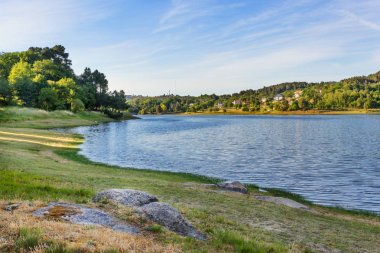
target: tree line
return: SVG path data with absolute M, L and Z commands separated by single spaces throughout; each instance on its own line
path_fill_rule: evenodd
M 60 45 L 52 47 L 31 47 L 26 51 L 0 53 L 0 106 L 17 105 L 53 110 L 62 109 L 76 112 L 84 110 L 94 110 L 101 111 L 115 118 L 121 117 L 123 112 L 127 110 L 132 113 L 141 114 L 152 114 L 215 111 L 231 109 L 256 112 L 275 111 L 367 109 L 380 108 L 380 71 L 372 75 L 354 77 L 335 82 L 310 83 L 306 82 L 288 82 L 270 86 L 255 90 L 247 90 L 232 94 L 222 95 L 181 96 L 175 95 L 167 95 L 152 97 L 135 96 L 128 99 L 124 91 L 109 91 L 107 76 L 97 70 L 92 71 L 88 66 L 80 75 L 76 75 L 71 67 L 72 63 L 64 47 Z
M 290 82 L 274 85 L 256 90 L 247 90 L 232 94 L 224 95 L 202 95 L 197 97 L 191 96 L 179 96 L 169 95 L 154 97 L 135 97 L 129 101 L 129 110 L 134 113 L 147 114 L 216 111 L 231 109 L 254 112 L 277 111 L 318 110 L 340 110 L 363 109 L 371 109 L 380 108 L 380 72 L 366 76 L 361 76 L 345 79 L 338 82 L 322 82 L 318 83 L 298 82 Z
M 97 70 L 92 71 L 90 68 L 85 68 L 82 74 L 76 75 L 71 67 L 72 63 L 67 52 L 62 45 L 57 45 L 53 47 L 30 47 L 28 50 L 20 52 L 6 52 L 0 53 L 0 105 L 4 106 L 15 105 L 19 105 L 39 108 L 47 110 L 71 110 L 75 112 L 86 110 L 95 110 L 102 111 L 108 114 L 112 117 L 118 117 L 127 107 L 125 94 L 123 90 L 119 91 L 109 91 L 108 82 L 105 75 Z

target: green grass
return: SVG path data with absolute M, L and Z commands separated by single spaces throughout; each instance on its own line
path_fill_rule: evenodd
M 103 114 L 97 112 L 80 112 L 75 114 L 69 111 L 56 111 L 48 112 L 43 110 L 32 108 L 8 107 L 0 108 L 0 123 L 2 127 L 34 128 L 39 129 L 59 128 L 86 125 L 91 125 L 100 123 L 114 121 Z
M 31 251 L 38 246 L 39 246 L 42 240 L 41 237 L 41 231 L 37 229 L 21 228 L 20 229 L 18 238 L 15 242 L 15 247 L 17 252 L 29 252 Z
M 308 212 L 257 200 L 249 196 L 236 193 L 222 192 L 200 185 L 206 183 L 216 183 L 217 179 L 189 174 L 123 168 L 91 162 L 77 153 L 77 149 L 50 146 L 42 144 L 0 140 L 0 198 L 9 201 L 16 199 L 52 201 L 58 200 L 83 203 L 90 202 L 95 192 L 110 188 L 128 188 L 140 190 L 156 195 L 160 201 L 166 202 L 178 208 L 192 223 L 210 238 L 205 242 L 181 237 L 165 232 L 156 234 L 159 241 L 163 243 L 180 245 L 185 252 L 289 252 L 295 245 L 301 250 L 296 252 L 310 252 L 310 245 L 323 245 L 332 249 L 338 249 L 344 252 L 379 252 L 378 243 L 380 236 L 380 217 L 370 216 L 362 213 L 354 214 L 311 205 L 318 213 Z M 33 136 L 22 138 L 35 139 L 45 136 L 57 138 L 57 142 L 65 142 L 67 138 L 79 138 L 76 136 L 44 130 L 29 129 L 5 128 L 0 125 L 0 131 L 23 133 Z M 292 198 L 304 203 L 311 204 L 297 196 L 279 190 L 269 189 L 268 193 L 260 193 L 257 187 L 249 186 L 249 192 L 256 194 L 267 194 Z M 185 186 L 184 182 L 194 182 L 192 187 Z M 60 120 L 49 119 L 56 126 Z
M 0 186 L 0 196 L 8 196 L 8 198 L 30 200 L 38 199 L 41 200 L 51 200 L 70 199 L 77 202 L 86 202 L 94 194 L 91 190 L 68 185 L 64 187 L 61 182 L 56 180 L 54 177 L 42 176 L 22 171 L 0 169 L 0 182 L 2 182 Z M 55 184 L 57 181 L 62 185 L 56 188 Z

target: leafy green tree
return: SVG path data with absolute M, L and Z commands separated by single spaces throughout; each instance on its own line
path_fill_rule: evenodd
M 11 87 L 8 82 L 8 81 L 4 79 L 0 79 L 0 105 L 7 106 L 5 105 L 10 105 L 12 100 L 12 94 Z
M 33 73 L 31 69 L 31 65 L 26 62 L 21 61 L 13 65 L 9 74 L 8 79 L 10 84 L 15 84 L 19 82 L 30 81 L 33 77 Z
M 20 54 L 17 52 L 10 52 L 8 53 L 0 53 L 0 78 L 7 79 L 8 79 L 8 77 L 14 64 L 15 64 L 20 61 Z
M 59 107 L 60 103 L 57 91 L 50 87 L 46 87 L 41 89 L 40 94 L 38 98 L 38 103 L 39 107 L 45 110 L 53 110 Z
M 47 59 L 43 60 L 35 61 L 32 68 L 32 71 L 35 76 L 39 75 L 46 79 L 47 80 L 57 81 L 65 77 L 66 76 L 60 65 L 56 64 L 51 60 L 45 60 Z
M 37 98 L 35 97 L 36 91 L 36 87 L 32 81 L 33 75 L 30 64 L 26 63 L 27 62 L 20 61 L 13 66 L 11 70 L 8 78 L 9 82 L 13 87 L 16 92 L 16 99 L 20 100 L 21 104 L 28 106 L 34 106 Z
M 56 82 L 50 81 L 49 84 L 57 91 L 58 97 L 62 106 L 63 107 L 59 109 L 70 109 L 71 103 L 75 95 L 76 84 L 74 80 L 71 78 L 63 78 Z

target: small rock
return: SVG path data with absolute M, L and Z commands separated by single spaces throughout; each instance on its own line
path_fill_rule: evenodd
M 101 192 L 97 194 L 94 198 L 94 202 L 99 202 L 105 199 L 108 199 L 127 206 L 132 207 L 138 207 L 152 202 L 156 202 L 158 201 L 157 197 L 154 196 L 144 192 L 130 189 L 110 189 Z
M 159 224 L 164 226 L 170 230 L 184 236 L 189 236 L 200 240 L 204 240 L 207 238 L 203 234 L 198 231 L 185 219 L 179 211 L 169 205 L 164 203 L 153 202 L 138 208 L 138 212 L 145 214 L 149 219 Z
M 5 207 L 4 210 L 10 212 L 11 212 L 19 208 L 21 204 L 19 203 L 15 203 L 17 204 L 12 204 Z
M 248 191 L 246 187 L 238 181 L 227 181 L 225 182 L 219 183 L 216 185 L 220 188 L 230 191 L 240 192 L 241 193 L 246 194 Z
M 60 218 L 64 220 L 69 221 L 75 224 L 90 225 L 98 225 L 108 227 L 116 231 L 126 232 L 130 233 L 135 234 L 139 233 L 139 229 L 135 227 L 124 224 L 120 222 L 110 215 L 104 212 L 97 209 L 85 207 L 81 205 L 55 202 L 51 202 L 45 207 L 37 210 L 33 212 L 33 216 L 40 217 Z

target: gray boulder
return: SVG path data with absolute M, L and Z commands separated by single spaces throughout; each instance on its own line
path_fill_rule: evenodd
M 51 202 L 45 207 L 37 210 L 33 212 L 33 215 L 37 217 L 44 218 L 62 219 L 71 222 L 75 224 L 90 225 L 97 225 L 101 226 L 108 227 L 116 231 L 118 231 L 135 234 L 139 233 L 139 229 L 135 227 L 128 225 L 124 224 L 116 219 L 110 215 L 104 212 L 97 209 L 85 207 L 81 205 L 55 202 Z
M 152 202 L 152 203 L 142 206 L 136 210 L 141 213 L 144 214 L 147 218 L 167 228 L 172 231 L 184 236 L 192 237 L 200 240 L 204 240 L 207 238 L 203 234 L 198 231 L 185 219 L 179 211 L 169 205 L 165 203 Z
M 113 201 L 117 203 L 131 207 L 138 207 L 152 202 L 156 202 L 158 201 L 157 197 L 154 196 L 144 192 L 130 189 L 108 189 L 97 194 L 94 198 L 94 202 L 99 202 L 105 199 L 107 199 Z
M 227 182 L 222 182 L 217 184 L 218 187 L 223 189 L 225 190 L 239 192 L 245 194 L 249 191 L 247 189 L 244 185 L 237 181 L 225 181 Z
M 307 210 L 311 209 L 309 207 L 305 205 L 290 199 L 285 198 L 281 197 L 266 196 L 262 196 L 258 195 L 260 196 L 254 196 L 254 198 L 255 198 L 262 201 L 271 202 L 276 204 L 283 205 L 293 208 Z

